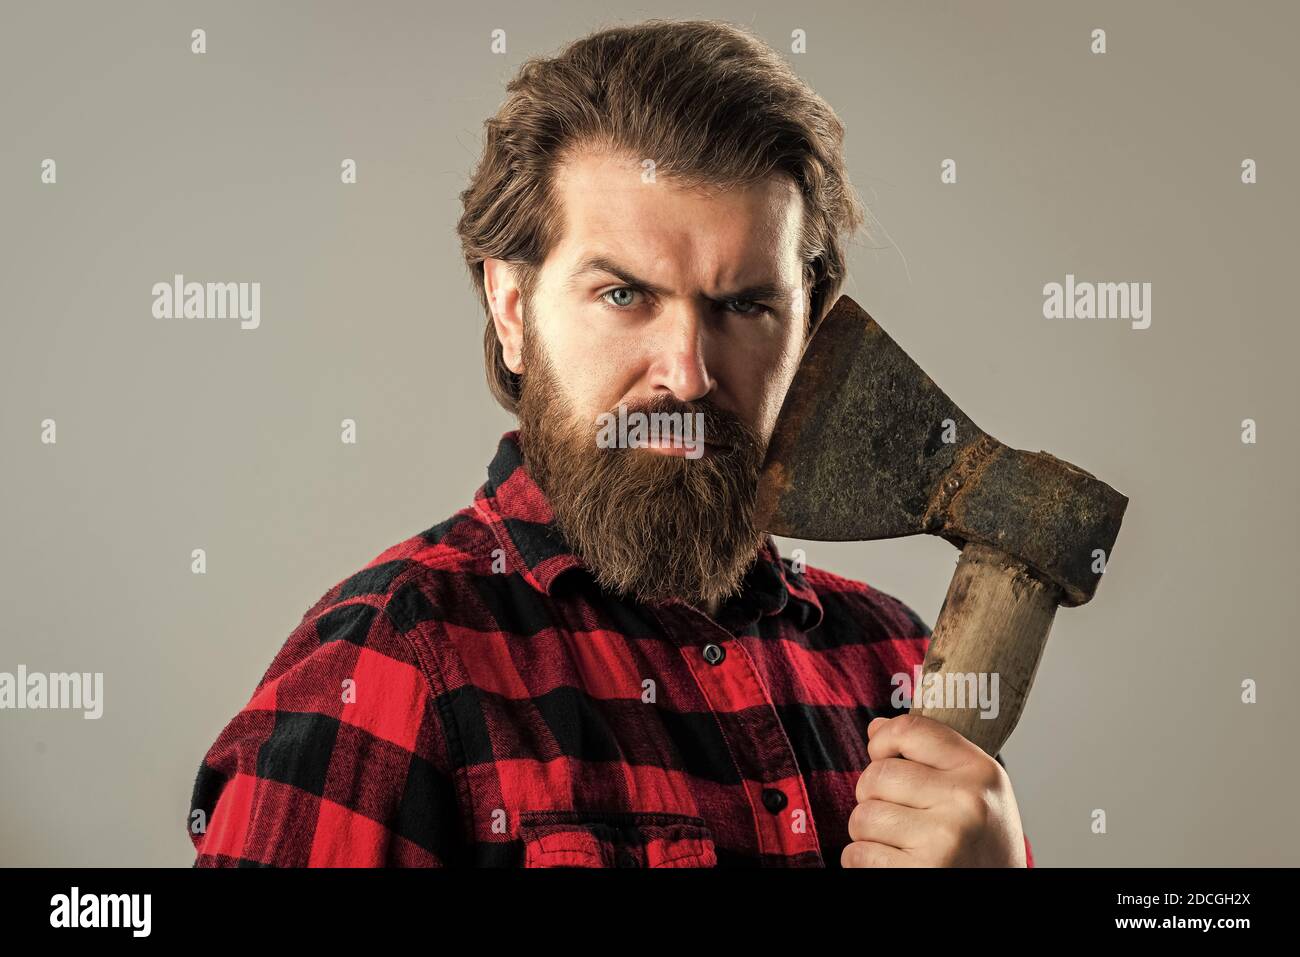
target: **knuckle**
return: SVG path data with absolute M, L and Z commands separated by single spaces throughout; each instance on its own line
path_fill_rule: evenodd
M 866 839 L 869 835 L 873 826 L 879 820 L 880 802 L 870 799 L 856 805 L 850 815 L 850 827 L 859 839 Z
M 893 719 L 893 726 L 899 731 L 903 733 L 909 733 L 918 726 L 918 722 L 925 720 L 921 716 L 909 712 Z
M 877 766 L 879 762 L 871 761 L 859 777 L 855 789 L 855 798 L 860 804 L 870 797 L 874 781 L 878 781 L 880 770 Z
M 1009 786 L 1010 778 L 1004 767 L 994 759 L 990 759 L 984 766 L 983 785 L 990 790 L 998 790 Z
M 875 780 L 878 785 L 882 786 L 887 782 L 893 784 L 897 776 L 898 763 L 897 759 L 890 758 L 879 761 Z
M 981 829 L 991 817 L 991 804 L 988 791 L 984 788 L 976 788 L 958 791 L 958 803 L 962 810 L 964 817 L 974 826 Z
M 865 833 L 864 826 L 865 822 L 864 815 L 865 804 L 859 803 L 851 810 L 848 822 L 848 831 L 851 838 L 860 839 Z
M 868 866 L 865 855 L 868 848 L 864 843 L 854 842 L 845 846 L 841 855 L 841 866 L 847 868 Z

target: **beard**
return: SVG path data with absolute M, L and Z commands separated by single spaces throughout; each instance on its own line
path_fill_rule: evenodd
M 711 446 L 703 456 L 693 459 L 634 448 L 601 448 L 597 442 L 597 422 L 576 418 L 548 361 L 531 335 L 525 310 L 522 381 L 518 409 L 520 444 L 526 469 L 549 501 L 558 529 L 601 586 L 620 595 L 650 604 L 675 599 L 703 608 L 737 593 L 766 536 L 753 525 L 763 444 L 751 427 L 707 399 L 684 403 L 669 396 L 627 405 L 627 412 L 703 414 L 703 430 L 696 438 L 706 437 Z

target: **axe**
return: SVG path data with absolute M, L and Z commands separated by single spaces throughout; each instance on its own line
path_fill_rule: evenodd
M 949 683 L 967 674 L 998 676 L 997 716 L 983 718 L 974 700 L 966 707 L 925 707 L 921 687 L 914 688 L 912 711 L 943 722 L 994 756 L 1017 725 L 1036 672 L 1057 607 L 1081 605 L 1093 597 L 1118 532 L 1128 498 L 1092 475 L 1049 454 L 1011 449 L 978 428 L 852 298 L 841 296 L 809 340 L 776 423 L 761 475 L 756 515 L 758 526 L 775 535 L 819 541 L 867 541 L 926 533 L 940 536 L 960 549 L 957 566 L 931 636 L 922 671 L 922 684 Z

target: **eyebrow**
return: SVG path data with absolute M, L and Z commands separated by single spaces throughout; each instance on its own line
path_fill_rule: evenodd
M 672 291 L 634 275 L 631 271 L 605 256 L 591 256 L 582 260 L 570 277 L 569 285 L 573 288 L 581 277 L 589 273 L 600 272 L 612 275 L 629 287 L 635 287 L 655 295 L 667 295 Z M 766 300 L 788 303 L 791 298 L 778 283 L 760 283 L 725 293 L 719 299 L 753 301 Z

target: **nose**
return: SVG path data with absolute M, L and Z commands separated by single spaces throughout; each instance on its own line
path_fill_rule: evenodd
M 681 402 L 695 401 L 714 390 L 715 382 L 709 371 L 706 355 L 705 319 L 698 306 L 683 305 L 662 316 L 651 332 L 653 357 L 650 369 L 650 387 L 656 395 L 670 393 Z

